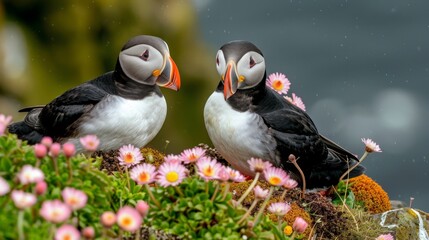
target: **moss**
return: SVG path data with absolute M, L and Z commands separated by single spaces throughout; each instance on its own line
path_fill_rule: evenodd
M 350 188 L 353 192 L 355 196 L 356 202 L 362 202 L 365 208 L 365 210 L 371 213 L 379 213 L 387 211 L 391 209 L 390 200 L 386 192 L 382 189 L 380 185 L 376 183 L 373 179 L 365 175 L 361 175 L 361 176 L 353 178 L 349 180 L 350 184 Z
M 155 149 L 147 147 L 143 148 L 140 149 L 140 150 L 144 158 L 144 162 L 152 164 L 158 168 L 164 161 L 164 157 L 165 155 L 159 151 Z
M 387 232 L 387 229 L 382 227 L 374 216 L 360 208 L 361 209 L 350 209 L 350 212 L 345 210 L 344 215 L 347 219 L 345 227 L 341 233 L 338 237 L 338 239 L 348 239 L 352 240 L 369 239 L 374 239 L 378 236 Z

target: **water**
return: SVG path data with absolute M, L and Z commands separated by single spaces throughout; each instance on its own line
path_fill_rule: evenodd
M 195 7 L 198 14 L 201 34 L 212 48 L 213 60 L 218 47 L 229 41 L 239 39 L 252 41 L 263 51 L 266 61 L 268 73 L 277 72 L 285 73 L 292 83 L 290 93 L 294 92 L 304 100 L 308 112 L 315 122 L 320 132 L 360 156 L 364 152 L 360 138 L 371 138 L 381 145 L 383 152 L 371 154 L 363 163 L 367 168 L 366 174 L 378 182 L 388 193 L 390 198 L 408 202 L 410 197 L 414 197 L 414 207 L 429 211 L 429 193 L 427 185 L 429 181 L 429 164 L 426 158 L 429 152 L 429 132 L 425 119 L 429 118 L 429 98 L 427 91 L 429 84 L 429 28 L 428 1 L 412 2 L 396 0 L 392 1 L 278 1 L 241 1 L 196 1 Z

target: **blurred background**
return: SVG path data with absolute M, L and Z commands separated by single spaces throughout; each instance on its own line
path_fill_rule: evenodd
M 408 202 L 410 197 L 414 197 L 414 207 L 429 211 L 429 174 L 429 129 L 426 125 L 429 114 L 427 89 L 429 85 L 429 1 L 414 2 L 397 0 L 385 1 L 269 1 L 244 0 L 230 1 L 196 0 L 192 1 L 160 0 L 145 1 L 135 0 L 52 1 L 42 0 L 3 0 L 0 4 L 0 113 L 12 115 L 17 122 L 25 116 L 16 112 L 23 106 L 45 104 L 68 89 L 113 69 L 120 49 L 128 39 L 136 35 L 147 34 L 159 36 L 169 44 L 171 55 L 179 67 L 182 79 L 182 89 L 178 92 L 162 89 L 168 103 L 168 116 L 163 128 L 150 146 L 171 153 L 178 153 L 201 142 L 211 144 L 204 127 L 203 108 L 206 100 L 216 87 L 219 79 L 215 69 L 215 55 L 221 44 L 238 39 L 253 41 L 262 51 L 266 59 L 267 73 L 280 72 L 286 74 L 292 84 L 290 91 L 301 97 L 320 132 L 359 156 L 365 151 L 361 138 L 373 138 L 381 147 L 384 152 L 372 154 L 364 161 L 368 175 L 377 181 L 389 194 L 390 198 Z

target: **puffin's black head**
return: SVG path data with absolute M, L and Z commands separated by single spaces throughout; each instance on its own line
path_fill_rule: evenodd
M 222 46 L 218 52 L 216 58 L 216 64 L 217 70 L 223 80 L 224 86 L 224 96 L 226 100 L 233 95 L 239 89 L 249 89 L 258 85 L 264 79 L 265 73 L 265 61 L 262 52 L 252 43 L 245 41 L 232 41 Z
M 176 64 L 170 56 L 169 49 L 167 43 L 161 39 L 157 37 L 146 35 L 140 35 L 129 40 L 123 47 L 119 55 L 117 68 L 119 68 L 127 77 L 136 82 L 148 85 L 152 85 L 157 84 L 157 85 L 175 90 L 179 90 L 180 86 L 180 75 Z

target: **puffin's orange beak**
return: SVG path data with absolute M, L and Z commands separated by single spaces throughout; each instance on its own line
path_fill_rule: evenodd
M 173 59 L 169 56 L 166 62 L 166 65 L 163 72 L 162 73 L 158 78 L 156 82 L 159 86 L 171 89 L 177 91 L 180 89 L 181 83 L 180 76 L 178 68 Z
M 234 94 L 237 90 L 238 84 L 238 80 L 235 68 L 235 64 L 233 62 L 229 62 L 227 66 L 227 69 L 224 76 L 224 96 L 225 100 L 226 100 Z

